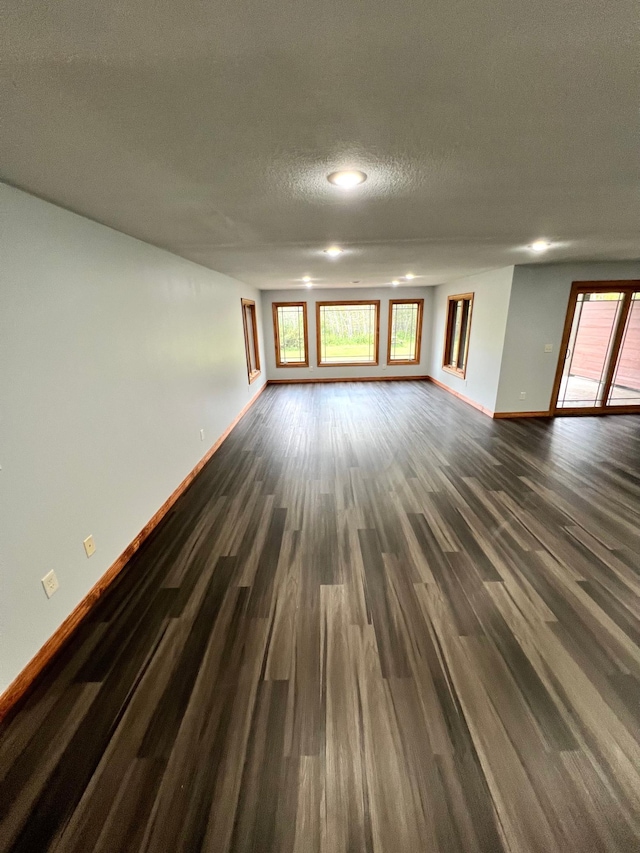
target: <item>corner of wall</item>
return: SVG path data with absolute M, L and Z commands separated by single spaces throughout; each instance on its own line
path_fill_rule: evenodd
M 559 360 L 562 335 L 573 281 L 608 281 L 640 279 L 640 261 L 561 263 L 519 265 L 515 268 L 497 397 L 497 412 L 548 412 L 552 405 L 551 397 Z
M 454 280 L 435 287 L 433 302 L 432 350 L 428 373 L 435 381 L 486 412 L 495 412 L 514 271 L 514 265 Z M 448 297 L 463 292 L 474 292 L 467 372 L 464 380 L 442 369 L 442 362 Z

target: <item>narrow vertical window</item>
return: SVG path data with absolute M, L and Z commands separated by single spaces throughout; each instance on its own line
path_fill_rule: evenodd
M 390 300 L 389 309 L 389 319 L 387 364 L 418 364 L 420 360 L 423 307 L 424 300 Z
M 305 301 L 296 303 L 273 303 L 273 314 L 276 367 L 309 367 L 308 347 L 307 308 Z
M 249 383 L 252 383 L 260 374 L 260 363 L 256 306 L 253 300 L 241 299 L 247 368 Z
M 317 346 L 318 366 L 378 365 L 379 310 L 380 301 L 346 301 L 344 302 L 316 302 Z
M 443 369 L 465 378 L 466 372 L 471 323 L 471 318 L 474 293 L 468 293 L 448 297 Z

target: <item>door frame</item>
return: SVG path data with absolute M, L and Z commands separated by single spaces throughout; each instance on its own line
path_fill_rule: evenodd
M 578 293 L 618 291 L 629 295 L 623 301 L 622 308 L 614 334 L 604 388 L 603 401 L 607 400 L 623 340 L 624 333 L 632 303 L 632 294 L 640 289 L 640 280 L 614 280 L 612 281 L 576 281 L 572 284 L 559 353 L 557 368 L 551 397 L 550 412 L 552 416 L 569 416 L 640 413 L 640 405 L 613 406 L 605 404 L 600 406 L 586 407 L 558 407 L 558 398 L 567 350 L 577 306 Z

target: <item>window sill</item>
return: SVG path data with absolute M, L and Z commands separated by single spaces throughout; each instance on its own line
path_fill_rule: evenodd
M 260 375 L 261 371 L 257 370 L 249 374 L 249 384 L 252 384 Z
M 387 363 L 388 366 L 403 366 L 412 365 L 414 366 L 419 364 L 420 362 L 414 359 L 412 360 L 404 360 L 395 359 L 391 360 L 388 360 Z
M 276 363 L 276 368 L 309 368 L 309 361 L 306 362 L 282 363 Z
M 329 362 L 331 363 L 323 362 L 319 362 L 317 367 L 360 367 L 364 366 L 375 367 L 379 366 L 379 361 L 364 361 L 362 362 Z
M 457 369 L 447 365 L 443 365 L 442 368 L 444 371 L 456 376 L 459 378 L 466 378 L 466 369 L 464 370 Z

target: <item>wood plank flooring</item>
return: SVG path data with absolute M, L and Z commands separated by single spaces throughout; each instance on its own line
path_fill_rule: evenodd
M 282 851 L 288 853 L 454 853 L 640 852 L 640 417 L 493 421 L 429 384 L 406 382 L 269 387 L 138 554 L 0 737 L 0 851 L 110 851 Z

